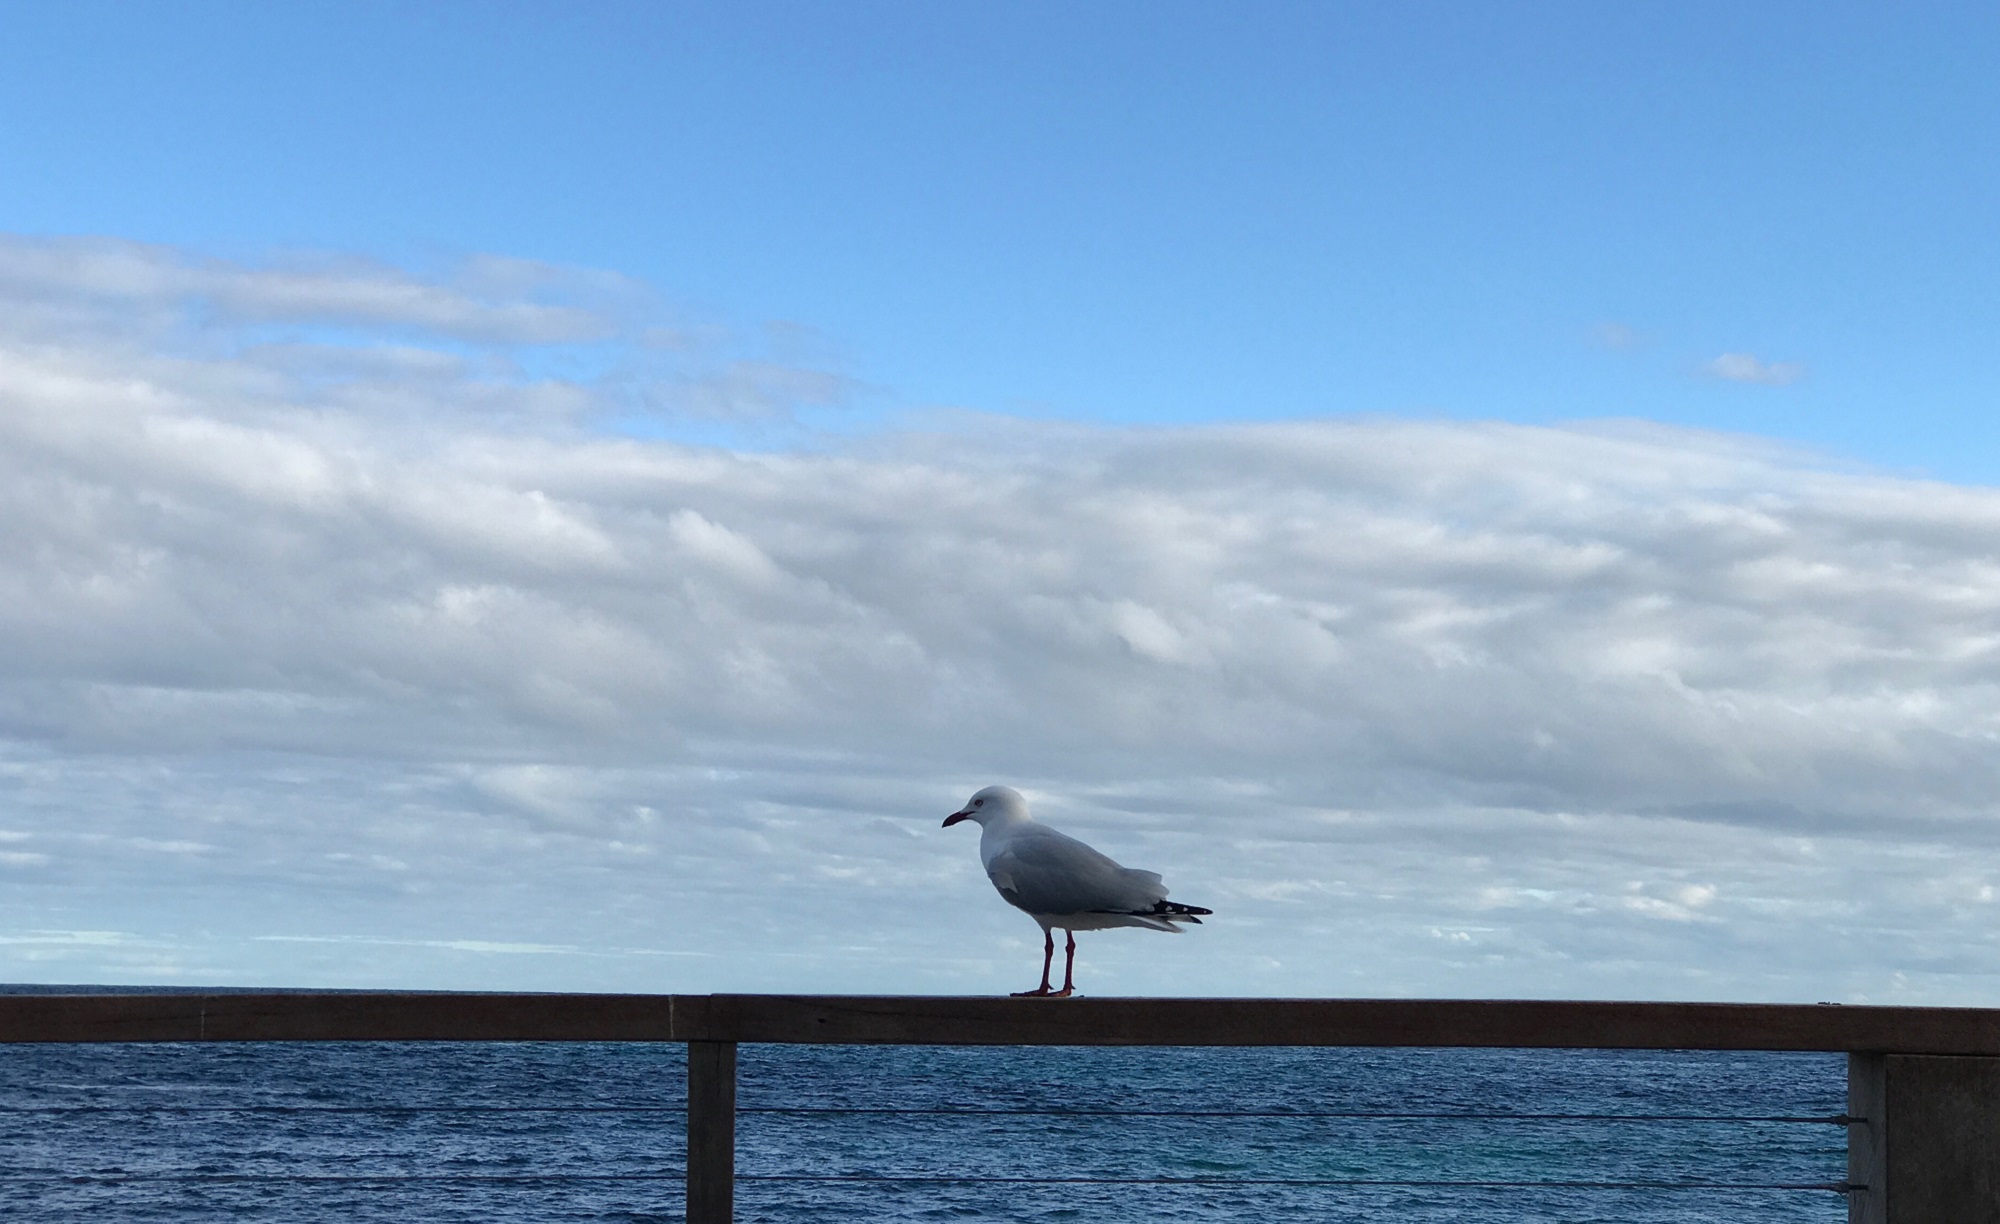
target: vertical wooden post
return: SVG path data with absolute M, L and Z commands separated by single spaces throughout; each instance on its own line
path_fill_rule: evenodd
M 1848 1204 L 1849 1224 L 1886 1224 L 1886 1200 L 1887 1180 L 1884 1137 L 1884 1055 L 1851 1052 L 1848 1057 L 1848 1087 L 1846 1111 L 1850 1119 L 1848 1130 Z
M 1922 1224 L 2000 1220 L 2000 1058 L 1911 1055 L 1850 1055 L 1850 1114 L 1868 1119 L 1850 1128 L 1850 1182 L 1866 1185 L 1868 1190 L 1850 1194 L 1850 1224 Z
M 686 1188 L 686 1224 L 733 1224 L 733 1198 L 735 1159 L 736 1042 L 692 1041 L 688 1043 L 688 1098 Z

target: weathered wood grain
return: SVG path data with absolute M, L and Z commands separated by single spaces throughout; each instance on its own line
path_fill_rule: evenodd
M 207 994 L 0 995 L 0 1042 L 233 1041 L 700 1041 L 852 1044 L 1436 1046 L 1550 1048 L 1738 1049 L 2000 1056 L 2000 1009 L 1517 1000 L 1234 999 L 1094 998 L 1060 1000 L 964 997 L 286 992 Z
M 673 1041 L 673 995 L 505 994 L 422 992 L 231 992 L 214 994 L 158 994 L 0 995 L 0 1042 L 241 1041 Z
M 1474 1047 L 1809 1050 L 1984 1055 L 2000 1055 L 2000 1010 L 1705 1003 L 1467 1000 L 1044 999 L 715 995 L 680 997 L 676 1036 L 745 1042 L 1096 1045 L 1457 1046 Z
M 688 1101 L 686 1185 L 686 1224 L 729 1224 L 733 1217 L 733 1195 L 735 1170 L 736 1044 L 727 1042 L 697 1041 L 688 1043 Z

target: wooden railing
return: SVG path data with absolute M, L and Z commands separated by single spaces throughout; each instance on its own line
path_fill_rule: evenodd
M 1044 999 L 841 996 L 231 992 L 154 994 L 0 995 L 0 1042 L 363 1041 L 640 1041 L 688 1044 L 688 1217 L 690 1224 L 728 1222 L 733 1209 L 736 1045 L 743 1043 L 1127 1046 L 1318 1046 L 1820 1051 L 1849 1054 L 1849 1220 L 1869 1224 L 2000 1220 L 2000 1010 L 1820 1005 L 1526 1001 L 1225 999 Z

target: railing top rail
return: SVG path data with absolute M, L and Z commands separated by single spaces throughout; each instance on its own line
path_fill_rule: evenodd
M 1748 1004 L 1514 1000 L 1344 999 L 1040 999 L 715 995 L 681 997 L 678 1028 L 685 1038 L 761 1042 L 949 1044 L 1343 1046 L 1797 1050 L 2000 1055 L 2000 1010 Z
M 715 1041 L 834 1044 L 1352 1046 L 1787 1050 L 2000 1056 L 2000 1009 L 1760 1004 L 1519 1000 L 1090 998 L 1059 1000 L 990 997 L 545 994 L 410 992 L 231 992 L 216 993 L 0 994 L 0 1042 L 311 1041 Z

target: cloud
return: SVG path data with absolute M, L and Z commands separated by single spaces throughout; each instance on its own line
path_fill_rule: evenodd
M 618 280 L 528 262 L 487 258 L 470 261 L 446 283 L 362 259 L 300 255 L 276 264 L 249 266 L 195 256 L 167 247 L 109 239 L 7 239 L 0 242 L 0 296 L 22 313 L 53 320 L 101 310 L 123 320 L 143 319 L 152 311 L 179 313 L 191 308 L 231 325 L 297 321 L 379 328 L 409 327 L 443 336 L 516 344 L 554 344 L 606 338 L 616 327 L 605 310 L 535 300 L 543 291 L 573 291 L 587 284 L 601 290 L 622 288 Z
M 763 360 L 733 360 L 716 369 L 672 386 L 677 404 L 688 414 L 719 420 L 764 420 L 787 417 L 800 407 L 839 407 L 849 403 L 858 389 L 854 380 L 833 372 L 800 368 Z
M 1048 814 L 1219 912 L 1193 940 L 1093 939 L 1086 978 L 1100 992 L 1612 994 L 1989 1000 L 2000 724 L 2000 492 L 1836 469 L 1772 445 L 1632 423 L 1563 428 L 1380 419 L 1174 429 L 1093 428 L 964 416 L 805 449 L 734 450 L 609 431 L 627 389 L 617 379 L 568 381 L 555 419 L 547 380 L 385 318 L 366 392 L 330 393 L 319 361 L 280 361 L 203 313 L 237 287 L 148 299 L 188 326 L 106 309 L 88 329 L 63 324 L 102 273 L 84 260 L 7 299 L 43 323 L 0 339 L 0 736 L 13 976 L 148 973 L 146 980 L 673 989 L 997 989 L 1034 970 L 1035 931 L 989 894 L 969 840 L 935 826 L 976 785 L 1013 781 Z M 133 931 L 117 958 L 34 933 Z M 510 292 L 497 272 L 482 301 L 504 314 Z
M 1702 365 L 1701 370 L 1707 376 L 1727 381 L 1749 383 L 1770 386 L 1786 386 L 1797 382 L 1805 376 L 1804 364 L 1792 362 L 1765 362 L 1748 353 L 1725 353 Z
M 133 388 L 203 395 L 236 414 L 305 406 L 435 419 L 443 406 L 539 425 L 572 423 L 585 415 L 664 422 L 787 423 L 806 411 L 850 408 L 866 392 L 808 327 L 775 323 L 749 329 L 663 324 L 656 296 L 639 283 L 612 274 L 489 256 L 466 258 L 429 275 L 352 256 L 302 252 L 247 263 L 195 255 L 172 248 L 107 238 L 0 238 L 0 326 L 23 352 L 33 343 L 43 358 L 76 357 L 93 380 L 108 378 L 115 363 L 129 372 Z M 72 372 L 59 361 L 45 362 L 42 377 L 65 380 Z

